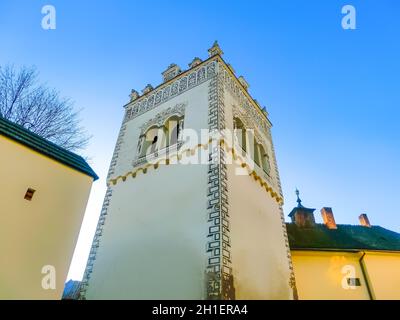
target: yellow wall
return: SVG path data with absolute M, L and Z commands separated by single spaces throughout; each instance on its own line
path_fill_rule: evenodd
M 374 299 L 393 299 L 400 300 L 400 253 L 367 252 L 364 258 L 366 272 L 369 280 L 372 285 L 371 289 Z
M 299 299 L 335 300 L 336 299 L 344 300 L 359 299 L 359 300 L 370 299 L 365 279 L 360 264 L 360 259 L 364 252 L 341 252 L 307 251 L 291 250 L 292 257 Z M 373 299 L 400 299 L 400 253 L 383 253 L 366 251 L 363 259 L 365 272 Z M 362 286 L 357 286 L 352 289 L 342 285 L 343 279 L 347 278 L 351 269 L 355 272 L 353 277 L 359 278 Z
M 88 176 L 59 163 L 0 135 L 0 286 L 0 299 L 60 299 L 77 239 L 93 179 Z M 45 275 L 41 273 L 44 265 L 53 265 L 56 270 L 56 289 L 43 290 L 42 285 L 42 279 Z M 25 200 L 24 196 L 28 188 L 36 189 L 32 201 Z
M 292 258 L 298 294 L 300 300 L 309 299 L 319 299 L 323 300 L 328 299 L 369 299 L 368 293 L 360 265 L 358 260 L 362 256 L 358 253 L 332 252 L 308 251 L 292 251 Z M 346 278 L 346 273 L 341 273 L 344 266 L 350 266 L 354 267 L 355 273 L 355 277 L 360 278 L 361 286 L 354 289 L 345 289 L 342 285 L 343 278 Z

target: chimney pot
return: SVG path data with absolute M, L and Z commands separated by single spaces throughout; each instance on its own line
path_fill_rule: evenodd
M 328 207 L 324 207 L 321 209 L 321 213 L 325 226 L 329 229 L 337 229 L 337 226 L 334 217 L 333 213 L 332 208 Z
M 367 214 L 361 214 L 359 217 L 359 221 L 361 226 L 367 227 L 371 227 L 371 225 L 368 218 Z

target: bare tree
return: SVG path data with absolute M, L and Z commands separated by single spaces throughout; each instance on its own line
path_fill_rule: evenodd
M 89 140 L 89 137 L 80 125 L 79 111 L 75 111 L 72 101 L 66 98 L 60 97 L 59 92 L 44 85 L 38 83 L 38 73 L 34 67 L 23 67 L 16 71 L 14 66 L 7 65 L 0 68 L 0 116 L 20 125 L 33 132 L 51 141 L 64 148 L 73 151 L 85 148 Z

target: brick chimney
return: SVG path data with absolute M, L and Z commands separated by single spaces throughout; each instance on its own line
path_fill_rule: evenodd
M 337 226 L 334 217 L 333 213 L 332 208 L 328 207 L 324 207 L 320 210 L 325 226 L 329 229 L 337 229 Z
M 371 227 L 371 225 L 369 221 L 368 216 L 365 214 L 361 214 L 359 217 L 359 221 L 361 226 L 367 227 Z

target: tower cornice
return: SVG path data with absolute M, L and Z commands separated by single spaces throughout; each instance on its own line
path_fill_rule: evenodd
M 123 106 L 125 109 L 135 104 L 140 102 L 150 96 L 154 92 L 170 85 L 177 80 L 186 76 L 190 73 L 199 69 L 203 67 L 213 60 L 222 64 L 227 73 L 232 77 L 244 96 L 245 96 L 256 111 L 267 121 L 268 127 L 272 127 L 272 124 L 268 117 L 264 112 L 260 106 L 256 101 L 245 88 L 242 83 L 236 75 L 229 66 L 229 64 L 223 59 L 221 55 L 215 54 L 197 65 L 182 72 L 178 74 L 174 77 L 160 84 L 150 91 L 145 93 L 136 99 L 127 103 Z
M 212 56 L 193 67 L 181 72 L 174 77 L 162 83 L 155 87 L 154 88 L 153 90 L 142 95 L 135 100 L 129 102 L 122 106 L 126 108 L 136 103 L 139 103 L 157 90 L 162 89 L 167 86 L 172 84 L 175 81 L 188 75 L 189 73 L 201 68 L 211 61 L 215 60 L 216 62 L 218 59 L 218 56 Z M 222 59 L 220 56 L 219 58 Z
M 218 61 L 222 62 L 222 66 L 223 65 L 225 69 L 235 81 L 238 86 L 242 92 L 248 99 L 257 112 L 264 118 L 265 118 L 269 126 L 269 127 L 273 127 L 271 122 L 254 98 L 252 97 L 248 91 L 243 85 L 242 83 L 236 75 L 232 70 L 232 69 L 226 61 L 219 55 L 217 55 Z

